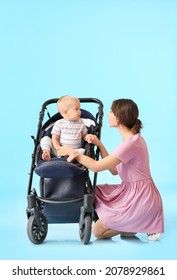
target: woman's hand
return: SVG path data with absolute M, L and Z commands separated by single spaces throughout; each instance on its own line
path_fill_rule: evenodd
M 71 162 L 76 159 L 79 154 L 80 153 L 76 150 L 73 150 L 70 154 L 68 158 L 67 157 L 67 162 Z

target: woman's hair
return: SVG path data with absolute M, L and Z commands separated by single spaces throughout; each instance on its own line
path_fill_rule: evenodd
M 57 103 L 57 107 L 59 112 L 62 113 L 64 111 L 68 110 L 73 104 L 78 103 L 80 104 L 80 102 L 78 98 L 73 96 L 72 96 L 67 95 L 60 97 Z
M 140 119 L 138 119 L 139 113 L 138 107 L 136 103 L 133 100 L 129 99 L 116 99 L 118 100 L 114 100 L 112 104 L 111 109 L 113 113 L 117 118 L 118 123 L 119 123 L 125 126 L 130 129 L 134 134 L 139 133 L 142 128 L 142 123 Z

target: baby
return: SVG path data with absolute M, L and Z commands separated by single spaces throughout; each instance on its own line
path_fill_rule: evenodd
M 46 161 L 50 160 L 51 156 L 51 150 L 55 156 L 59 157 L 65 155 L 67 155 L 74 149 L 78 150 L 80 153 L 84 153 L 86 151 L 82 147 L 82 141 L 83 139 L 89 143 L 92 143 L 93 139 L 93 135 L 87 133 L 87 129 L 82 119 L 81 120 L 80 100 L 74 96 L 70 96 L 66 95 L 58 99 L 57 106 L 58 110 L 63 118 L 55 122 L 51 132 L 52 136 L 52 140 L 49 136 L 44 136 L 41 140 L 42 155 L 42 159 Z

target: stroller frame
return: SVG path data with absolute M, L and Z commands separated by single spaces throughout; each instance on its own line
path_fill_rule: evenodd
M 28 220 L 27 227 L 27 231 L 28 237 L 31 242 L 35 244 L 41 244 L 45 239 L 47 235 L 48 229 L 48 221 L 43 211 L 45 205 L 66 205 L 78 203 L 81 205 L 80 210 L 80 216 L 78 217 L 79 227 L 79 232 L 80 238 L 83 244 L 88 244 L 90 240 L 91 234 L 92 221 L 97 219 L 97 216 L 94 210 L 94 196 L 95 188 L 97 180 L 97 173 L 94 173 L 92 183 L 89 174 L 89 170 L 82 166 L 76 168 L 82 168 L 84 173 L 83 175 L 86 180 L 86 189 L 84 195 L 81 197 L 65 199 L 52 199 L 43 197 L 42 195 L 38 196 L 35 188 L 32 187 L 34 173 L 39 161 L 41 156 L 40 139 L 42 138 L 41 133 L 47 125 L 46 124 L 50 123 L 50 119 L 55 118 L 58 113 L 50 117 L 47 110 L 47 106 L 58 102 L 58 98 L 50 99 L 43 103 L 41 110 L 39 114 L 39 118 L 36 136 L 37 137 L 31 136 L 34 141 L 34 150 L 33 150 L 31 166 L 29 174 L 29 178 L 27 194 L 27 204 L 26 212 Z M 95 117 L 96 123 L 96 131 L 90 133 L 96 134 L 99 139 L 101 136 L 101 131 L 103 115 L 103 103 L 99 99 L 95 98 L 79 98 L 81 104 L 84 103 L 96 103 L 98 106 L 98 111 Z M 87 142 L 86 154 L 96 160 L 100 159 L 99 158 L 100 152 L 98 148 L 94 149 L 95 148 L 93 144 L 88 144 Z M 50 118 L 43 124 L 45 114 L 45 110 Z M 42 180 L 40 177 L 40 185 Z M 62 221 L 61 223 L 66 223 Z

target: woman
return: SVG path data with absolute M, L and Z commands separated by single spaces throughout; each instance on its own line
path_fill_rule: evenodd
M 100 140 L 95 135 L 92 142 L 99 147 L 101 153 L 102 159 L 98 161 L 92 159 L 75 151 L 72 152 L 68 158 L 69 163 L 74 159 L 93 171 L 97 172 L 105 170 L 109 170 L 114 175 L 118 174 L 122 180 L 122 183 L 118 185 L 105 184 L 96 186 L 95 205 L 95 209 L 99 218 L 94 225 L 93 230 L 94 235 L 98 238 L 109 238 L 119 234 L 127 237 L 135 235 L 137 232 L 142 233 L 148 233 L 148 240 L 158 240 L 164 231 L 164 226 L 163 209 L 161 197 L 154 183 L 150 173 L 148 149 L 145 141 L 140 133 L 142 126 L 142 121 L 138 119 L 139 113 L 138 107 L 134 101 L 130 99 L 118 99 L 113 101 L 109 115 L 108 115 L 110 127 L 115 127 L 122 136 L 122 142 L 110 155 Z

